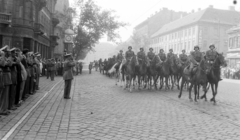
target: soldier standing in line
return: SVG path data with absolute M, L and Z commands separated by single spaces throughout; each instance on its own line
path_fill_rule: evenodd
M 17 66 L 20 62 L 16 56 L 15 48 L 12 48 L 10 51 L 11 53 L 9 57 L 9 58 L 12 62 L 12 66 L 10 68 L 11 74 L 11 78 L 12 84 L 10 85 L 9 96 L 9 104 L 8 109 L 11 110 L 15 110 L 17 109 L 14 104 L 15 104 L 16 93 L 17 79 L 17 70 L 16 68 Z
M 71 54 L 67 54 L 63 57 L 65 58 L 64 65 L 64 70 L 63 79 L 65 80 L 64 95 L 64 99 L 71 99 L 70 94 L 72 81 L 74 77 L 73 74 L 72 69 L 75 65 L 75 62 L 74 62 L 72 57 Z
M 37 52 L 36 54 L 35 52 L 35 56 L 36 56 L 34 60 L 36 65 L 36 85 L 35 89 L 38 90 L 39 90 L 39 85 L 40 71 L 40 63 L 41 59 L 40 61 L 41 54 Z
M 3 83 L 4 85 L 2 95 L 0 95 L 1 96 L 0 107 L 0 115 L 7 115 L 11 112 L 8 110 L 9 104 L 9 90 L 10 86 L 12 83 L 11 78 L 11 74 L 10 67 L 12 66 L 12 62 L 9 58 L 10 54 L 9 55 L 10 50 L 8 48 L 4 48 L 4 50 L 3 50 L 5 54 L 6 55 L 3 55 L 4 66 L 2 66 L 3 74 Z

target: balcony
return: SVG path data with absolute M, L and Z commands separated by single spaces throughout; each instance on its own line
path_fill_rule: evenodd
M 52 35 L 50 36 L 51 42 L 51 46 L 55 47 L 56 46 L 58 45 L 57 40 L 60 39 L 57 35 Z
M 44 26 L 40 23 L 35 23 L 34 26 L 34 30 L 36 34 L 43 35 L 44 33 Z
M 1 13 L 0 11 L 0 24 L 6 24 L 7 25 L 11 24 L 11 14 L 5 13 Z

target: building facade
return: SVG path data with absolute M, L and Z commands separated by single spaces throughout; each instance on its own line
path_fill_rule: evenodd
M 179 54 L 184 48 L 188 54 L 193 48 L 196 45 L 200 46 L 201 51 L 205 51 L 208 50 L 211 44 L 215 44 L 217 51 L 225 53 L 227 52 L 227 44 L 228 38 L 226 32 L 228 29 L 237 24 L 240 20 L 240 13 L 236 11 L 231 7 L 227 10 L 214 9 L 212 5 L 210 7 L 188 15 L 170 23 L 165 25 L 155 33 L 151 37 L 151 44 L 150 46 L 154 48 L 155 52 L 159 52 L 160 49 L 163 49 L 168 52 L 169 49 L 173 49 L 175 53 Z
M 16 47 L 22 49 L 26 48 L 33 52 L 37 52 L 41 53 L 43 58 L 51 58 L 53 54 L 53 48 L 55 47 L 52 39 L 53 33 L 54 19 L 53 14 L 56 1 L 57 0 L 0 0 L 0 48 L 8 44 L 11 48 Z
M 233 27 L 227 31 L 228 37 L 228 46 L 227 57 L 226 57 L 228 61 L 228 66 L 233 68 L 235 67 L 240 68 L 240 25 Z

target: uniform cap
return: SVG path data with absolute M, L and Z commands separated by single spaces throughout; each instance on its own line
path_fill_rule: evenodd
M 24 48 L 22 52 L 24 53 L 22 54 L 25 54 L 29 52 L 30 51 L 26 48 Z
M 15 46 L 14 48 L 13 48 L 8 51 L 12 52 L 16 50 Z
M 194 50 L 196 48 L 200 49 L 199 46 L 195 45 L 197 46 L 194 46 Z
M 183 49 L 182 52 L 187 50 Z
M 150 46 L 149 50 L 153 50 L 152 46 L 151 48 Z
M 215 49 L 215 45 L 213 44 L 209 46 L 209 48 L 214 47 Z
M 173 49 L 169 49 L 169 51 L 173 51 Z
M 140 50 L 144 50 L 141 46 Z
M 132 46 L 128 46 L 128 50 L 130 47 L 132 50 Z

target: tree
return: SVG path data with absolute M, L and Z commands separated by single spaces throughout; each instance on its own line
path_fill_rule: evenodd
M 117 21 L 117 16 L 113 15 L 114 11 L 110 10 L 103 10 L 92 0 L 82 1 L 84 0 L 78 0 L 78 6 L 80 7 L 79 24 L 76 26 L 75 31 L 77 34 L 74 41 L 75 41 L 75 47 L 74 51 L 77 56 L 78 59 L 83 59 L 89 51 L 93 50 L 92 49 L 99 40 L 100 40 L 106 33 L 111 41 L 115 41 L 116 38 L 120 38 L 117 32 L 117 29 L 126 25 L 126 23 L 121 22 Z
M 140 35 L 135 32 L 133 32 L 133 35 L 131 37 L 131 41 L 133 48 L 134 51 L 139 51 L 139 50 L 142 46 L 145 50 L 146 49 L 149 47 L 150 43 L 150 39 L 145 35 Z

